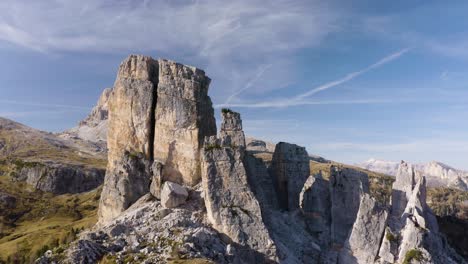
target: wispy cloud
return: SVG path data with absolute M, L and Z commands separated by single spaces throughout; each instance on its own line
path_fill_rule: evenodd
M 272 64 L 269 64 L 265 65 L 261 65 L 258 70 L 254 77 L 250 80 L 247 83 L 244 87 L 236 91 L 228 97 L 226 101 L 225 100 L 225 104 L 228 104 L 235 98 L 243 92 L 248 89 L 252 87 L 259 78 L 264 74 L 266 70 L 272 66 Z
M 56 104 L 52 104 L 38 103 L 21 101 L 0 99 L 0 103 L 5 104 L 17 105 L 28 106 L 38 107 L 53 108 L 57 108 L 73 110 L 84 110 L 88 111 L 93 107 L 78 106 L 74 105 Z
M 370 71 L 380 67 L 399 58 L 412 49 L 410 48 L 406 48 L 391 54 L 381 59 L 365 68 L 358 71 L 352 72 L 339 79 L 329 82 L 314 88 L 306 92 L 285 100 L 273 100 L 264 102 L 244 103 L 235 103 L 231 104 L 227 101 L 225 104 L 217 105 L 217 107 L 238 107 L 253 108 L 276 107 L 283 107 L 303 105 L 333 104 L 364 104 L 387 103 L 393 101 L 383 100 L 354 100 L 332 101 L 312 101 L 304 100 L 305 98 L 348 82 Z
M 348 74 L 342 78 L 327 83 L 319 86 L 295 97 L 292 101 L 298 101 L 310 96 L 316 94 L 320 92 L 334 87 L 350 81 L 361 75 L 362 75 L 370 71 L 388 63 L 400 57 L 404 54 L 408 52 L 411 48 L 406 48 L 399 51 L 389 55 L 381 59 L 375 63 L 361 70 L 354 72 Z

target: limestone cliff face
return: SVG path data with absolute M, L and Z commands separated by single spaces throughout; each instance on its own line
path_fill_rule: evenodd
M 201 178 L 199 162 L 200 158 L 200 152 L 205 136 L 216 135 L 216 125 L 211 100 L 208 94 L 208 88 L 211 81 L 202 70 L 165 60 L 159 60 L 159 79 L 157 93 L 157 103 L 155 111 L 154 150 L 154 158 L 166 162 L 163 171 L 163 179 L 182 184 L 194 185 L 199 182 Z
M 151 57 L 131 55 L 121 63 L 111 96 L 108 103 L 109 110 L 108 131 L 108 164 L 105 182 L 100 203 L 99 216 L 101 221 L 106 221 L 114 218 L 143 195 L 149 191 L 152 175 L 152 166 L 155 159 L 162 164 L 162 177 L 158 174 L 159 183 L 153 184 L 151 188 L 156 193 L 162 182 L 168 180 L 183 184 L 193 185 L 200 181 L 200 151 L 204 137 L 216 134 L 216 128 L 211 101 L 207 94 L 210 80 L 201 70 L 166 60 L 155 60 Z M 132 157 L 139 157 L 138 162 L 132 162 Z
M 104 169 L 90 168 L 78 165 L 43 163 L 30 163 L 30 165 L 21 167 L 14 175 L 14 179 L 24 181 L 32 186 L 36 189 L 56 194 L 77 193 L 88 191 L 98 187 L 103 182 L 105 173 Z

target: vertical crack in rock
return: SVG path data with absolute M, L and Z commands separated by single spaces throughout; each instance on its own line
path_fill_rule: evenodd
M 157 73 L 158 66 L 157 61 L 148 56 L 131 55 L 120 65 L 111 98 L 109 99 L 108 164 L 99 209 L 99 218 L 102 223 L 114 218 L 136 201 L 140 197 L 149 192 L 150 182 L 150 169 L 152 156 L 151 151 L 153 143 L 152 135 L 154 114 L 152 116 L 155 100 L 154 96 L 157 85 Z
M 156 142 L 155 141 L 155 136 L 156 116 L 156 112 L 158 97 L 157 93 L 159 80 L 159 63 L 155 63 L 156 69 L 152 68 L 151 81 L 153 84 L 154 88 L 152 96 L 152 105 L 150 110 L 149 141 L 149 158 L 150 162 L 154 162 L 154 150 Z

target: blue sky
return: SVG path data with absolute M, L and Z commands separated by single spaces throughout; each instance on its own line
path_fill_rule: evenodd
M 309 152 L 342 162 L 353 163 L 373 158 L 419 162 L 437 160 L 459 168 L 468 169 L 468 41 L 466 12 L 468 5 L 466 1 L 313 1 L 254 0 L 226 1 L 189 1 L 57 0 L 31 1 L 3 0 L 0 7 L 0 115 L 43 130 L 60 131 L 73 126 L 89 112 L 103 89 L 113 85 L 118 65 L 128 54 L 136 53 L 171 59 L 204 69 L 213 81 L 209 92 L 216 107 L 227 106 L 242 113 L 246 134 L 267 140 L 291 142 L 306 146 Z

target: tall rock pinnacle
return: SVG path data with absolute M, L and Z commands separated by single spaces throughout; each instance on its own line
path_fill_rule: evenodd
M 149 192 L 152 175 L 151 165 L 155 160 L 163 165 L 161 182 L 167 180 L 183 184 L 193 185 L 201 181 L 200 162 L 200 151 L 205 136 L 216 135 L 216 127 L 211 100 L 207 94 L 210 80 L 201 70 L 166 60 L 156 60 L 148 56 L 131 55 L 121 63 L 109 103 L 108 156 L 108 164 L 105 181 L 100 203 L 99 214 L 100 221 L 107 221 L 117 216 L 143 195 Z

